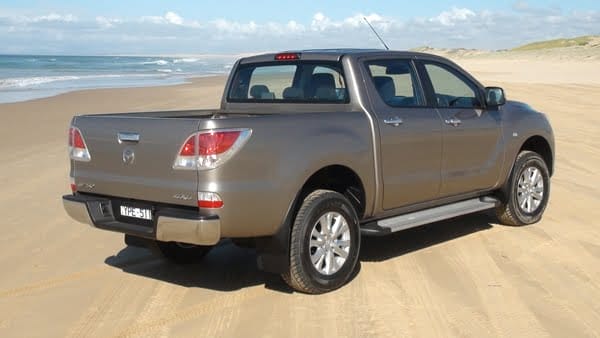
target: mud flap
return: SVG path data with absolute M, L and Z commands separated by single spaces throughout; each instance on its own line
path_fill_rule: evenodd
M 266 272 L 279 274 L 287 272 L 289 269 L 289 240 L 290 228 L 288 224 L 283 224 L 275 235 L 267 237 L 261 237 L 256 239 L 257 261 L 257 265 L 259 269 Z

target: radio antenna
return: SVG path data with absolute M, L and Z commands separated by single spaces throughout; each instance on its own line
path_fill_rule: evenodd
M 363 17 L 364 20 L 383 45 L 387 51 L 389 48 L 387 44 L 385 42 L 377 32 L 373 26 L 370 23 L 366 17 Z

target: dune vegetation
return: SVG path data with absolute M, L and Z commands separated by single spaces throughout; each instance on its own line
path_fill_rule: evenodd
M 529 51 L 549 49 L 569 47 L 584 46 L 594 47 L 595 46 L 600 46 L 600 36 L 580 36 L 580 37 L 557 39 L 542 41 L 535 42 L 527 44 L 511 49 L 513 51 Z

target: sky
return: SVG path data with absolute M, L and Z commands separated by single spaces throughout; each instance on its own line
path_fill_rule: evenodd
M 333 0 L 309 1 L 250 1 L 232 0 L 217 2 L 170 0 L 112 0 L 90 1 L 60 0 L 1 0 L 0 5 L 0 54 L 109 55 L 156 55 L 233 54 L 296 49 L 346 47 L 365 48 L 381 48 L 379 41 L 361 19 L 366 16 L 391 48 L 400 50 L 424 46 L 443 48 L 455 48 L 504 49 L 535 41 L 584 35 L 600 34 L 600 0 L 544 1 L 475 1 L 469 0 L 367 1 Z

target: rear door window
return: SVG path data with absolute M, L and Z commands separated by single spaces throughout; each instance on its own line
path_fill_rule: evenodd
M 394 107 L 411 107 L 424 105 L 424 101 L 419 88 L 415 72 L 409 60 L 384 59 L 367 62 L 367 67 L 369 71 L 371 79 L 381 99 L 387 104 Z

